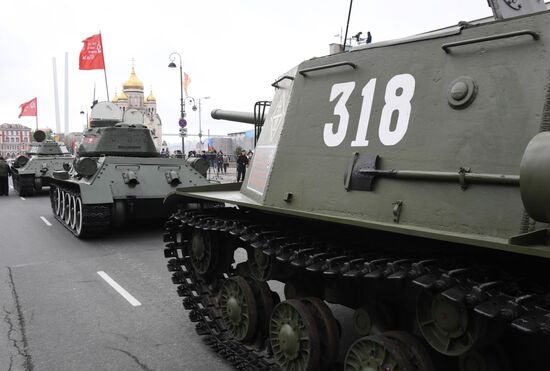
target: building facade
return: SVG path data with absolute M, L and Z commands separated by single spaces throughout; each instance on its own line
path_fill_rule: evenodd
M 162 122 L 156 108 L 156 100 L 151 90 L 149 95 L 145 99 L 144 94 L 144 84 L 137 78 L 133 65 L 129 78 L 123 85 L 122 92 L 118 96 L 116 92 L 112 102 L 120 108 L 123 112 L 129 109 L 135 109 L 143 113 L 145 126 L 152 130 L 157 148 L 161 149 L 162 143 Z
M 32 139 L 32 134 L 31 129 L 20 124 L 11 124 L 5 123 L 0 125 L 0 154 L 4 159 L 16 157 L 27 152 Z

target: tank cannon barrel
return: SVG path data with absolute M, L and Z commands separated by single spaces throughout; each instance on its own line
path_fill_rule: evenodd
M 211 117 L 218 120 L 225 120 L 253 124 L 255 123 L 254 113 L 250 112 L 234 111 L 218 109 L 211 110 Z

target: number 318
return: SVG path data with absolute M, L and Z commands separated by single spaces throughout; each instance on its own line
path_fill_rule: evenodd
M 403 139 L 408 127 L 411 110 L 411 100 L 414 94 L 415 86 L 415 78 L 409 74 L 401 74 L 395 76 L 388 81 L 385 93 L 385 104 L 382 110 L 379 128 L 379 136 L 381 143 L 388 146 L 396 144 Z M 334 108 L 334 115 L 339 116 L 339 121 L 335 130 L 335 123 L 325 123 L 323 135 L 325 144 L 329 147 L 336 147 L 342 143 L 346 135 L 349 122 L 349 114 L 346 104 L 355 87 L 355 82 L 336 83 L 331 88 L 330 103 L 339 97 Z M 351 143 L 351 147 L 368 146 L 367 134 L 376 84 L 376 78 L 372 78 L 362 89 L 363 98 L 356 137 Z M 396 110 L 398 114 L 395 129 L 390 130 L 392 115 Z

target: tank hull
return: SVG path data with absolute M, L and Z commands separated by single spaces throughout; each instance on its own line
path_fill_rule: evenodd
M 50 185 L 51 180 L 54 171 L 59 171 L 63 170 L 64 166 L 69 166 L 75 158 L 72 156 L 32 156 L 26 164 L 22 167 L 12 167 L 12 173 L 14 188 L 17 193 L 21 196 L 31 196 L 42 189 L 42 187 L 46 187 Z
M 104 156 L 97 159 L 97 170 L 89 177 L 80 176 L 74 171 L 57 173 L 53 179 L 50 191 L 52 210 L 56 218 L 75 235 L 82 238 L 95 236 L 105 232 L 112 227 L 117 227 L 132 221 L 167 218 L 171 211 L 163 205 L 165 195 L 180 186 L 195 186 L 208 184 L 207 180 L 198 172 L 182 160 L 156 157 L 152 158 Z

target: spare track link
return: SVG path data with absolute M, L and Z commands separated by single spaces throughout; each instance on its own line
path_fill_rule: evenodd
M 363 251 L 359 249 L 329 248 L 323 243 L 316 242 L 306 237 L 289 236 L 288 232 L 278 231 L 271 224 L 260 225 L 258 221 L 248 222 L 244 213 L 235 209 L 214 209 L 210 210 L 179 211 L 166 222 L 164 240 L 167 244 L 164 253 L 168 259 L 167 269 L 173 273 L 172 282 L 178 286 L 178 294 L 183 297 L 183 305 L 188 310 L 191 321 L 196 322 L 197 334 L 205 336 L 203 341 L 241 370 L 277 370 L 274 359 L 264 352 L 257 352 L 236 341 L 229 338 L 215 306 L 217 292 L 225 277 L 219 276 L 216 281 L 207 283 L 194 273 L 189 257 L 186 253 L 188 232 L 193 228 L 222 231 L 238 238 L 245 249 L 261 249 L 264 254 L 276 259 L 279 264 L 290 264 L 294 267 L 320 274 L 328 278 L 406 280 L 432 293 L 439 293 L 451 300 L 465 303 L 469 309 L 489 319 L 499 318 L 508 322 L 513 329 L 528 333 L 539 333 L 550 334 L 550 292 L 541 291 L 535 284 L 528 285 L 529 291 L 517 286 L 518 279 L 493 270 L 488 273 L 487 267 L 465 268 L 452 266 L 453 262 L 430 258 L 389 258 L 381 253 Z
M 19 173 L 13 173 L 12 176 L 13 185 L 15 190 L 21 197 L 33 195 L 34 191 L 34 175 L 19 175 Z
M 72 233 L 79 238 L 88 238 L 100 235 L 106 232 L 111 228 L 112 220 L 112 204 L 82 204 L 82 233 L 79 235 L 55 212 L 53 202 L 51 202 L 52 208 L 52 213 L 59 222 Z M 56 187 L 63 191 L 67 192 L 78 197 L 81 195 L 67 187 L 65 187 L 58 185 L 52 185 L 50 188 L 50 198 L 52 197 L 52 193 Z

